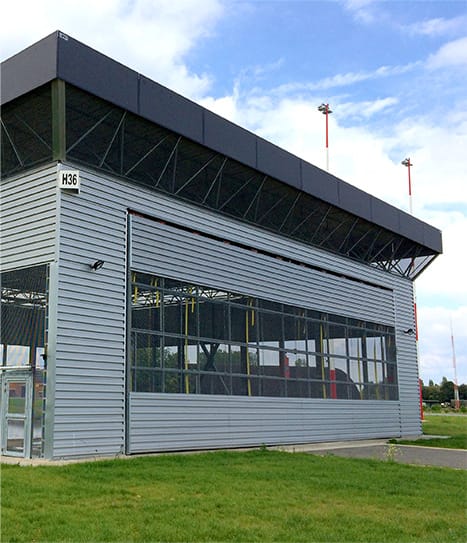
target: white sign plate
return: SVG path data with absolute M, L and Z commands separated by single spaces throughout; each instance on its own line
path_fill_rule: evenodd
M 79 192 L 80 188 L 80 175 L 79 170 L 59 170 L 57 179 L 58 183 L 58 187 L 61 189 L 74 190 Z

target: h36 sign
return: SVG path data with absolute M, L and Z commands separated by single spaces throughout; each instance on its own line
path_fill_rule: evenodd
M 59 170 L 57 175 L 58 187 L 61 189 L 65 189 L 77 191 L 79 192 L 80 188 L 80 175 L 79 170 Z

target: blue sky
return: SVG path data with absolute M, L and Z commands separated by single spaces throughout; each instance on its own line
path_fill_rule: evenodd
M 413 203 L 414 215 L 443 230 L 444 252 L 416 282 L 420 332 L 420 367 L 422 379 L 440 381 L 444 375 L 453 380 L 449 319 L 453 320 L 459 380 L 467 383 L 467 255 L 465 238 L 467 234 L 467 1 L 375 1 L 369 0 L 325 1 L 262 0 L 253 1 L 207 0 L 18 0 L 2 6 L 2 31 L 0 35 L 0 55 L 3 59 L 58 29 L 93 47 L 324 169 L 325 165 L 324 120 L 316 108 L 321 102 L 329 102 L 333 110 L 330 120 L 330 172 L 404 210 L 408 210 L 407 171 L 400 163 L 404 157 L 412 158 Z

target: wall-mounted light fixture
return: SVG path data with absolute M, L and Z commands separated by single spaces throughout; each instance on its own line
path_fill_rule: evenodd
M 102 260 L 98 260 L 88 266 L 92 269 L 90 270 L 96 271 L 100 269 L 104 266 L 105 262 Z
M 415 331 L 411 328 L 408 329 L 403 331 L 404 334 L 410 335 L 414 335 L 415 333 Z

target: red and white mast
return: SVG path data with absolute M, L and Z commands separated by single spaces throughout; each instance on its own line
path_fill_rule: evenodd
M 318 110 L 324 114 L 326 118 L 326 134 L 325 138 L 326 152 L 326 170 L 329 171 L 329 126 L 328 122 L 329 116 L 332 112 L 333 111 L 329 108 L 329 104 L 327 102 L 326 104 L 322 103 L 319 107 L 318 105 Z
M 410 157 L 403 159 L 401 164 L 407 167 L 408 173 L 408 184 L 409 206 L 409 211 L 412 216 L 413 214 L 412 189 L 411 174 L 411 168 L 413 165 L 411 162 Z M 416 296 L 416 289 L 415 282 L 413 282 L 413 309 L 414 313 L 415 333 L 417 356 L 417 362 L 418 360 L 418 338 L 419 340 L 418 325 L 417 305 Z M 424 420 L 423 406 L 422 391 L 422 382 L 419 378 L 420 412 L 421 420 Z M 414 258 L 412 258 L 411 265 L 411 271 L 414 272 L 415 265 Z
M 454 372 L 454 393 L 455 409 L 458 410 L 460 409 L 460 404 L 458 384 L 457 374 L 456 359 L 455 349 L 454 336 L 453 329 L 452 318 L 450 319 L 451 339 L 452 353 L 452 357 Z

